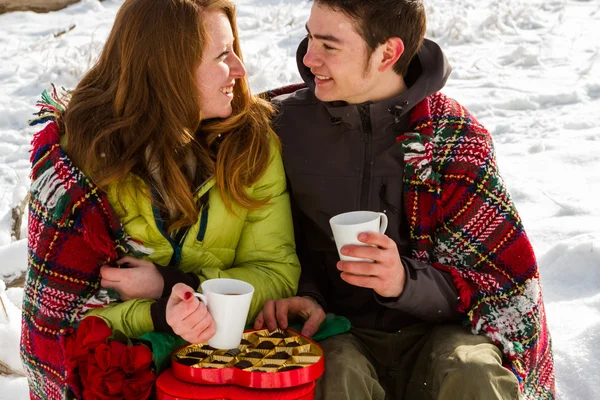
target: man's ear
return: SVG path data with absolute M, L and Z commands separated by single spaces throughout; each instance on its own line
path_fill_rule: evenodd
M 393 66 L 403 53 L 404 51 L 404 44 L 402 40 L 398 37 L 392 37 L 387 40 L 383 45 L 383 51 L 379 68 L 379 72 L 384 72 Z

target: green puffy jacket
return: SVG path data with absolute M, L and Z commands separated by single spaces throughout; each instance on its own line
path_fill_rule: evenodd
M 147 189 L 139 178 L 131 178 L 129 187 L 117 193 L 114 185 L 108 189 L 108 198 L 129 235 L 154 251 L 147 258 L 159 267 L 176 264 L 184 272 L 193 272 L 199 276 L 200 282 L 213 278 L 233 278 L 245 281 L 253 285 L 255 289 L 247 321 L 252 322 L 266 300 L 283 298 L 295 295 L 300 274 L 300 266 L 296 255 L 289 197 L 286 187 L 286 180 L 280 152 L 273 143 L 271 147 L 271 160 L 267 170 L 260 180 L 250 187 L 248 192 L 253 198 L 260 199 L 271 196 L 270 204 L 258 210 L 250 211 L 233 205 L 237 216 L 228 212 L 214 178 L 205 183 L 195 195 L 197 199 L 209 191 L 209 208 L 201 212 L 197 223 L 192 226 L 179 248 L 158 226 L 150 200 L 145 193 Z M 137 336 L 154 330 L 149 308 L 155 300 L 137 299 L 109 305 L 105 308 L 91 310 L 86 314 L 101 316 L 110 323 L 113 329 L 118 329 L 129 336 Z

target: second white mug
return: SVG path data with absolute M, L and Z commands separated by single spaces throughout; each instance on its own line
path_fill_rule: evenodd
M 373 262 L 373 260 L 346 256 L 341 254 L 340 249 L 344 246 L 349 244 L 367 246 L 358 240 L 358 234 L 365 232 L 374 232 L 385 233 L 388 223 L 388 219 L 385 213 L 368 211 L 355 211 L 340 214 L 335 216 L 329 220 L 340 259 L 344 261 L 354 261 Z

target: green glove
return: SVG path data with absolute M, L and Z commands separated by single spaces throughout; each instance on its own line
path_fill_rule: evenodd
M 156 369 L 157 375 L 170 366 L 170 357 L 172 352 L 179 347 L 188 344 L 188 342 L 175 335 L 157 332 L 151 332 L 141 335 L 139 338 L 149 343 L 153 354 L 153 359 Z
M 320 326 L 318 331 L 313 335 L 312 340 L 317 341 L 322 341 L 330 337 L 342 334 L 348 332 L 351 328 L 351 323 L 347 318 L 333 314 L 329 313 L 324 321 Z M 292 325 L 289 327 L 296 330 L 300 332 L 304 323 L 301 323 Z

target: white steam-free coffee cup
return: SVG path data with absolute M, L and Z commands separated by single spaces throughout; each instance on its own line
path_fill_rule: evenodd
M 354 245 L 369 246 L 358 240 L 358 234 L 365 232 L 374 232 L 385 233 L 388 223 L 388 219 L 385 213 L 368 211 L 356 211 L 339 214 L 329 220 L 340 259 L 344 261 L 354 261 L 373 262 L 373 260 L 353 257 L 342 255 L 340 251 L 343 246 L 348 245 Z
M 241 280 L 224 278 L 205 280 L 201 285 L 202 293 L 194 293 L 207 307 L 216 325 L 216 333 L 208 341 L 208 345 L 218 349 L 230 349 L 235 348 L 240 344 L 242 337 L 254 291 L 254 287 L 250 284 Z

